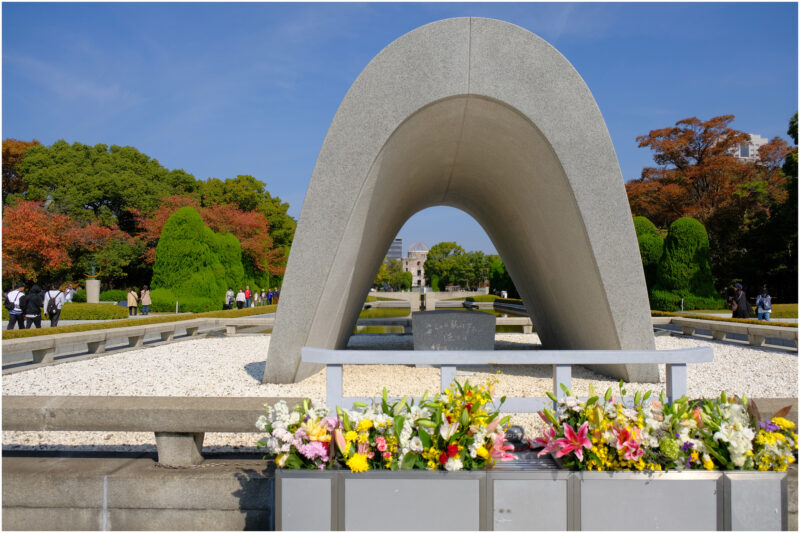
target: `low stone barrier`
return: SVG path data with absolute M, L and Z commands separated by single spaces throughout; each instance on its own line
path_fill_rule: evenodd
M 303 398 L 152 397 L 102 396 L 3 396 L 2 415 L 2 429 L 14 431 L 114 431 L 155 433 L 159 463 L 170 466 L 196 465 L 202 462 L 202 445 L 205 432 L 229 432 L 233 433 L 258 432 L 254 422 L 264 411 L 264 404 L 273 405 L 282 399 L 292 406 Z
M 678 317 L 670 317 L 669 323 L 681 327 L 684 335 L 694 335 L 697 329 L 706 329 L 710 330 L 714 339 L 719 340 L 725 339 L 727 333 L 735 333 L 747 335 L 750 345 L 762 347 L 767 337 L 787 339 L 797 342 L 798 338 L 798 329 L 786 327 L 756 324 L 729 322 L 688 318 Z

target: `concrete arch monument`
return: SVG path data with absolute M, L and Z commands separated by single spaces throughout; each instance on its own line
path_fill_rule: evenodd
M 464 210 L 480 223 L 500 253 L 526 304 L 544 346 L 553 349 L 655 349 L 643 271 L 621 173 L 607 128 L 589 89 L 571 64 L 548 43 L 525 29 L 495 19 L 454 18 L 425 25 L 395 40 L 377 55 L 355 80 L 339 107 L 322 146 L 307 191 L 288 264 L 263 381 L 283 384 L 302 379 L 318 369 L 300 363 L 300 347 L 344 348 L 351 333 L 375 272 L 395 235 L 409 217 L 428 206 L 447 205 Z M 616 365 L 599 369 L 626 380 L 658 381 L 656 365 Z

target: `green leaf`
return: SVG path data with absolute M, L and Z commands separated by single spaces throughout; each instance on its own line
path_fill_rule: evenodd
M 426 400 L 428 396 L 429 392 L 426 390 L 420 402 L 421 404 L 425 403 Z
M 653 391 L 647 391 L 644 396 L 643 399 L 643 401 L 645 401 L 651 396 L 651 392 Z
M 421 429 L 419 429 L 417 433 L 422 443 L 424 448 L 427 449 L 431 447 L 432 443 L 431 436 L 425 431 Z
M 573 395 L 570 389 L 563 383 L 559 383 L 559 385 L 562 390 L 566 395 L 571 396 Z
M 408 451 L 404 456 L 399 467 L 403 470 L 412 470 L 417 460 L 418 456 L 415 452 Z
M 407 396 L 404 396 L 402 400 L 396 405 L 394 406 L 393 413 L 396 415 L 401 412 L 404 407 L 406 406 L 408 398 Z
M 500 399 L 500 405 L 502 406 L 505 402 L 507 398 L 506 396 L 502 396 Z
M 394 428 L 395 436 L 399 436 L 401 434 L 405 419 L 403 416 L 396 416 L 394 419 Z
M 634 397 L 634 405 L 638 405 L 640 403 L 641 397 L 641 393 L 637 391 Z
M 725 391 L 722 391 L 720 395 L 720 398 L 723 403 L 727 403 L 727 397 Z
M 605 394 L 604 399 L 605 403 L 608 403 L 610 400 L 612 396 L 612 393 L 611 388 L 608 388 Z
M 504 426 L 511 420 L 511 416 L 509 414 L 501 419 L 498 425 L 500 426 Z
M 434 422 L 428 419 L 418 419 L 416 422 L 418 426 L 433 428 L 437 427 L 437 423 Z
M 549 391 L 545 392 L 546 395 L 551 401 L 556 402 L 558 401 L 555 395 Z
M 619 382 L 618 386 L 620 390 L 622 390 L 624 386 L 624 381 L 621 379 Z
M 463 396 L 464 394 L 463 387 L 459 384 L 457 380 L 454 379 L 453 382 L 457 387 L 459 391 L 459 393 Z M 451 385 L 452 387 L 452 384 Z
M 465 408 L 461 413 L 459 422 L 460 422 L 462 427 L 467 427 L 469 423 L 470 417 L 469 413 Z
M 355 407 L 362 408 L 366 408 L 367 406 L 367 404 L 363 402 L 353 402 L 353 406 Z
M 597 396 L 592 396 L 587 400 L 586 405 L 588 407 L 596 403 L 599 399 L 599 397 Z

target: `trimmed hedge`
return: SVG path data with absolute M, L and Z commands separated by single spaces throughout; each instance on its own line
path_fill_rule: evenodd
M 473 302 L 493 302 L 500 298 L 496 295 L 489 294 L 483 295 L 467 297 L 464 301 Z
M 100 300 L 101 301 L 111 302 L 109 301 L 117 302 L 127 300 L 127 291 L 123 290 L 115 289 L 104 291 L 102 291 L 99 296 Z
M 128 309 L 117 305 L 109 304 L 100 304 L 78 303 L 71 302 L 63 304 L 60 320 L 110 320 L 128 318 Z M 9 320 L 9 315 L 8 310 L 3 307 L 2 311 L 2 316 L 3 320 Z M 43 308 L 42 313 L 43 321 L 47 319 Z
M 770 321 L 771 322 L 760 321 L 756 319 L 747 319 L 720 317 L 687 313 L 678 313 L 659 311 L 651 311 L 651 317 L 676 317 L 707 320 L 722 322 L 729 322 L 759 325 L 765 325 L 783 327 L 797 328 L 797 324 L 788 322 Z
M 359 315 L 359 318 L 379 318 L 402 317 L 410 316 L 411 312 L 409 308 L 373 308 L 375 309 L 362 310 Z
M 2 339 L 8 339 L 30 337 L 62 333 L 97 330 L 142 325 L 167 323 L 202 318 L 228 318 L 241 317 L 275 312 L 277 307 L 275 304 L 262 307 L 198 313 L 189 313 L 177 315 L 157 316 L 134 319 L 126 319 L 66 326 L 61 326 L 54 328 L 44 327 L 39 329 L 13 330 L 2 330 Z M 127 309 L 117 306 L 113 306 L 125 311 L 127 317 Z
M 77 303 L 86 303 L 87 300 L 86 291 L 85 289 L 77 289 L 73 295 L 72 302 Z

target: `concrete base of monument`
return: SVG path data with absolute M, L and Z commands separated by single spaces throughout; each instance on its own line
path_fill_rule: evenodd
M 2 457 L 3 501 L 2 526 L 3 530 L 348 530 L 787 530 L 787 503 L 786 474 L 777 472 L 718 472 L 690 471 L 647 474 L 639 472 L 582 472 L 559 470 L 549 458 L 536 459 L 534 452 L 522 452 L 518 461 L 499 464 L 494 470 L 472 472 L 378 471 L 355 474 L 345 471 L 273 470 L 273 463 L 254 458 L 211 458 L 195 468 L 159 468 L 151 456 L 103 458 L 97 457 Z
M 717 472 L 695 471 L 649 473 L 635 472 L 578 472 L 548 468 L 516 470 L 505 467 L 495 470 L 471 472 L 438 472 L 410 471 L 351 473 L 347 470 L 318 472 L 277 470 L 276 475 L 276 529 L 289 530 L 753 530 L 785 530 L 787 526 L 786 474 L 777 472 Z

